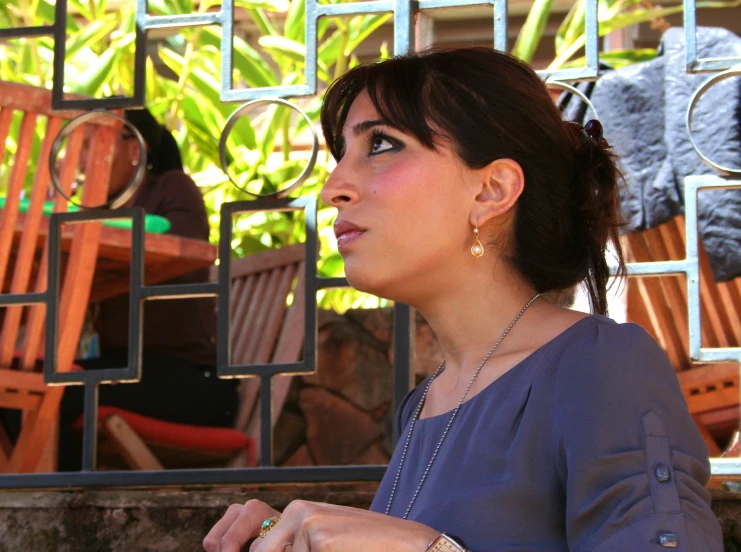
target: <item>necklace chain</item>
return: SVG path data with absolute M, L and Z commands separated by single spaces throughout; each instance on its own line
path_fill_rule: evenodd
M 467 387 L 452 414 L 416 489 L 404 514 L 403 519 L 407 518 L 427 477 L 459 410 L 482 368 L 522 315 L 538 299 L 539 293 L 530 300 L 514 318 L 510 324 L 505 330 L 477 368 L 469 382 Z M 413 432 L 430 387 L 435 378 L 439 375 L 445 365 L 444 360 L 429 380 L 414 413 L 411 424 L 404 446 L 385 513 L 389 516 Z

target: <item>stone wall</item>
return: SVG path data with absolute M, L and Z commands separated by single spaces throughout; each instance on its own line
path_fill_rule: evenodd
M 329 311 L 319 311 L 319 368 L 317 374 L 295 378 L 285 407 L 275 430 L 275 464 L 290 466 L 368 464 L 384 464 L 388 462 L 392 449 L 392 403 L 393 329 L 391 309 L 351 310 L 342 315 Z M 442 357 L 433 333 L 425 321 L 418 315 L 415 350 L 415 378 L 418 383 L 438 367 Z
M 354 485 L 319 484 L 297 486 L 275 485 L 261 488 L 217 487 L 208 489 L 90 490 L 85 491 L 63 490 L 39 492 L 0 491 L 0 552 L 186 552 L 202 550 L 201 541 L 231 504 L 253 499 L 261 500 L 281 511 L 294 498 L 368 509 L 377 485 L 367 483 L 363 489 Z M 741 551 L 741 494 L 715 489 L 713 493 L 713 508 L 724 530 L 725 551 L 732 552 Z

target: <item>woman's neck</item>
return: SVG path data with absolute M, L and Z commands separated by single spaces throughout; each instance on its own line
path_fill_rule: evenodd
M 448 374 L 468 374 L 478 366 L 516 316 L 537 293 L 533 286 L 511 272 L 500 270 L 494 279 L 490 270 L 477 270 L 468 273 L 458 285 L 449 286 L 444 293 L 435 294 L 429 301 L 415 305 L 417 309 L 423 315 L 438 338 L 445 360 Z M 500 351 L 516 349 L 524 340 L 520 336 L 527 337 L 536 310 L 540 310 L 537 300 L 522 318 L 512 329 L 500 347 Z

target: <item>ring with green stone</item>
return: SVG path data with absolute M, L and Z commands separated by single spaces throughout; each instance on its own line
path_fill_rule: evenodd
M 277 524 L 280 519 L 279 515 L 267 519 L 262 523 L 261 528 L 259 535 L 260 538 L 264 538 L 273 527 Z

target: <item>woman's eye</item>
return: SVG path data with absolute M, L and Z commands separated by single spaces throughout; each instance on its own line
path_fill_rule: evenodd
M 375 155 L 390 150 L 394 149 L 394 145 L 387 139 L 382 137 L 376 137 L 372 139 L 370 147 L 370 154 Z

